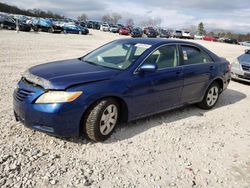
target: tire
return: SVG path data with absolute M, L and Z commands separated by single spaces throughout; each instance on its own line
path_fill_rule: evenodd
M 4 24 L 2 22 L 0 25 L 1 30 L 2 29 L 4 28 Z
M 88 138 L 96 142 L 103 141 L 110 137 L 110 136 L 113 132 L 118 122 L 120 111 L 118 103 L 115 100 L 111 99 L 104 99 L 98 103 L 92 108 L 90 110 L 85 119 L 83 127 L 84 128 L 84 132 Z
M 53 33 L 54 31 L 53 27 L 49 28 L 48 31 L 49 33 Z
M 212 109 L 216 104 L 219 98 L 220 93 L 220 89 L 221 89 L 218 83 L 217 82 L 213 82 L 208 88 L 204 96 L 203 100 L 199 103 L 198 102 L 197 106 L 203 109 Z
M 33 29 L 35 32 L 38 32 L 38 27 L 36 26 L 34 26 Z

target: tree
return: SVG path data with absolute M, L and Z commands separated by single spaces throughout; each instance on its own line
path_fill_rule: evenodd
M 117 24 L 118 22 L 122 17 L 121 15 L 117 13 L 113 13 L 112 16 L 112 22 L 113 24 Z
M 190 25 L 186 30 L 190 32 L 192 34 L 196 34 L 198 31 L 198 29 L 196 25 Z
M 126 21 L 126 25 L 129 26 L 134 26 L 134 20 L 131 18 L 130 18 Z
M 198 26 L 198 34 L 200 35 L 204 35 L 207 33 L 205 31 L 203 22 L 200 22 Z
M 112 23 L 113 21 L 112 17 L 108 14 L 102 16 L 102 20 L 103 22 Z
M 162 22 L 161 18 L 150 18 L 147 20 L 143 20 L 145 21 L 141 22 L 141 26 L 142 25 L 145 27 L 155 27 L 160 26 L 161 22 Z
M 76 18 L 80 21 L 85 21 L 89 18 L 88 17 L 85 13 L 82 13 L 81 15 Z

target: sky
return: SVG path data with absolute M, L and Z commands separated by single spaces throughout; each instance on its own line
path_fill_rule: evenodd
M 198 25 L 199 22 L 203 22 L 206 29 L 221 29 L 244 33 L 250 33 L 250 4 L 249 0 L 135 0 L 127 0 L 123 1 L 119 0 L 73 0 L 69 1 L 63 0 L 3 0 L 2 2 L 12 5 L 18 6 L 19 8 L 28 9 L 38 8 L 44 10 L 49 10 L 71 18 L 75 18 L 83 13 L 88 15 L 89 19 L 100 20 L 103 14 L 118 12 L 123 16 L 121 22 L 125 23 L 128 18 L 132 18 L 138 26 L 141 22 L 150 18 L 153 19 L 161 19 L 161 26 L 176 29 L 188 28 L 192 25 Z

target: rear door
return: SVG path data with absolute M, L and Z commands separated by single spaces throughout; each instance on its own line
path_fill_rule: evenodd
M 185 45 L 181 45 L 180 47 L 181 55 L 181 63 L 183 67 L 184 79 L 184 85 L 181 98 L 181 102 L 184 103 L 191 103 L 201 99 L 202 96 L 206 88 L 208 83 L 211 78 L 212 71 L 215 69 L 215 64 L 210 56 L 207 54 L 202 50 L 194 46 Z

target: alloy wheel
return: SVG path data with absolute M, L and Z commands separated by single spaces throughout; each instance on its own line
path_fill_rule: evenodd
M 100 124 L 100 130 L 101 134 L 106 135 L 108 135 L 114 128 L 117 122 L 118 116 L 118 109 L 116 105 L 112 104 L 108 106 L 107 106 L 105 110 L 104 109 L 103 113 L 101 117 Z
M 218 87 L 214 86 L 213 87 L 212 86 L 208 92 L 206 99 L 207 105 L 209 106 L 213 106 L 216 102 L 218 98 L 219 94 L 219 90 Z

